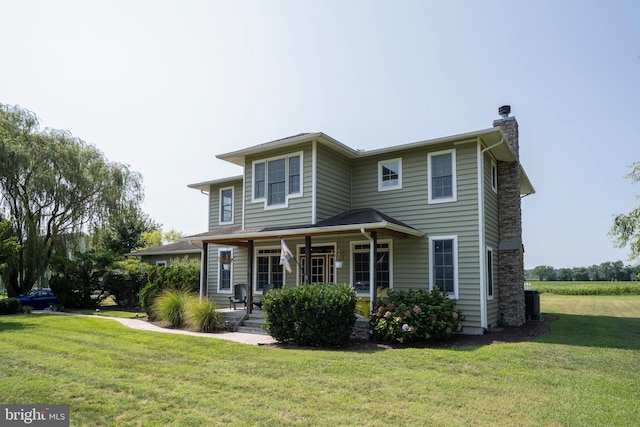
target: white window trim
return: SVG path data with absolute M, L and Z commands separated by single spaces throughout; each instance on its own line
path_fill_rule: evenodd
M 433 267 L 434 269 L 433 241 L 438 240 L 453 240 L 453 251 L 454 259 L 453 257 L 454 271 L 454 290 L 453 294 L 450 293 L 446 295 L 450 299 L 459 299 L 459 287 L 458 280 L 459 276 L 458 269 L 458 235 L 444 235 L 442 236 L 429 236 L 429 290 L 432 291 L 435 285 L 434 280 Z
M 353 283 L 354 265 L 355 256 L 354 255 L 356 245 L 366 245 L 369 249 L 367 252 L 371 255 L 370 250 L 371 241 L 366 240 L 360 241 L 351 241 L 349 249 L 350 250 L 349 259 L 349 282 L 351 287 L 355 289 L 355 284 Z M 379 239 L 376 244 L 388 244 L 388 251 L 383 251 L 389 254 L 389 289 L 393 289 L 394 285 L 394 267 L 393 244 L 393 239 Z M 357 292 L 358 296 L 370 296 L 370 289 L 365 292 Z
M 495 267 L 494 269 L 495 261 L 495 252 L 493 248 L 487 245 L 485 253 L 485 267 L 486 273 L 485 271 L 486 279 L 485 281 L 486 285 L 486 290 L 487 300 L 494 300 L 495 290 Z M 489 272 L 491 272 L 491 295 L 489 292 Z M 492 262 L 490 266 L 488 263 L 488 259 L 487 255 L 491 252 L 491 260 Z
M 218 248 L 217 263 L 217 292 L 221 294 L 231 294 L 233 290 L 233 261 L 231 261 L 230 266 L 230 285 L 229 289 L 221 289 L 221 279 L 222 269 L 220 268 L 221 262 L 220 263 L 221 256 L 221 252 L 231 252 L 231 258 L 234 259 L 234 253 L 233 248 L 223 247 L 225 248 Z
M 268 255 L 266 254 L 260 254 L 261 250 L 276 250 L 280 251 L 277 253 L 267 254 L 270 256 L 281 255 L 281 246 L 270 245 L 268 246 L 258 246 L 254 247 L 254 252 L 252 261 L 254 266 L 253 271 L 253 291 L 254 295 L 262 295 L 263 291 L 257 289 L 258 276 L 257 263 L 257 257 Z M 291 260 L 290 263 L 293 274 L 297 274 L 296 267 L 297 269 L 297 262 Z M 287 276 L 288 274 L 283 265 L 283 288 L 287 283 Z M 296 265 L 291 265 L 292 263 Z
M 219 208 L 218 206 L 219 212 L 219 225 L 228 225 L 234 223 L 235 197 L 235 188 L 232 186 L 219 189 Z M 226 190 L 231 190 L 231 221 L 223 221 L 223 216 L 222 193 Z
M 494 159 L 492 157 L 490 164 L 490 171 L 491 187 L 493 191 L 497 194 L 498 190 L 497 185 L 498 176 L 498 172 L 497 165 Z
M 157 266 L 161 266 L 164 267 L 168 265 L 167 261 L 165 260 L 157 260 L 159 261 L 155 261 L 155 265 Z
M 402 189 L 402 158 L 394 158 L 396 159 L 391 159 L 380 161 L 378 163 L 378 192 Z M 394 185 L 390 186 L 383 186 L 383 175 L 382 170 L 384 165 L 391 163 L 398 163 L 398 183 Z
M 252 203 L 256 203 L 263 202 L 265 211 L 266 210 L 288 208 L 289 199 L 301 197 L 304 195 L 304 162 L 303 151 L 298 152 L 294 152 L 283 155 L 260 159 L 252 162 L 252 180 L 251 185 L 252 199 Z M 270 161 L 285 159 L 285 202 L 282 204 L 272 205 L 268 205 L 268 164 Z M 300 191 L 296 193 L 289 193 L 289 158 L 300 156 Z M 256 199 L 255 192 L 255 165 L 265 163 L 265 187 L 264 196 Z
M 434 204 L 452 202 L 457 202 L 457 179 L 456 162 L 457 164 L 456 155 L 456 148 L 436 152 L 428 153 L 427 158 L 428 182 L 428 204 Z M 432 196 L 432 157 L 448 154 L 451 153 L 452 169 L 452 197 L 433 199 Z

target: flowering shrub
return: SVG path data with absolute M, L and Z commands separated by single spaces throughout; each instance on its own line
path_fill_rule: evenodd
M 396 291 L 389 290 L 385 299 L 379 299 L 374 306 L 370 321 L 370 327 L 379 339 L 389 342 L 398 342 L 403 343 L 414 341 L 449 338 L 453 332 L 461 331 L 464 318 L 456 305 L 456 301 L 441 295 L 439 288 L 435 288 L 430 292 L 423 290 Z

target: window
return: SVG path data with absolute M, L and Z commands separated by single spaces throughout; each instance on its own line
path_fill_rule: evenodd
M 232 272 L 232 267 L 233 255 L 232 250 L 228 249 L 218 249 L 218 266 L 219 264 L 218 273 L 218 291 L 227 292 L 231 292 Z
M 233 188 L 227 188 L 223 189 L 220 189 L 220 224 L 228 224 L 233 223 Z
M 285 169 L 285 159 L 280 159 L 278 160 L 274 160 L 267 163 L 268 167 L 268 198 L 267 205 L 285 204 L 285 184 L 286 180 Z
M 457 267 L 457 236 L 446 236 L 440 237 L 434 236 L 429 238 L 430 250 L 429 262 L 430 280 L 430 290 L 436 286 L 450 298 L 458 298 Z
M 163 260 L 161 261 L 156 261 L 155 264 L 156 266 L 160 266 L 163 267 L 167 266 L 167 261 Z
M 265 160 L 253 163 L 253 201 L 258 202 L 262 201 L 265 202 L 265 207 L 279 207 L 286 206 L 289 197 L 296 196 L 302 196 L 302 154 L 296 154 L 288 156 Z
M 497 166 L 494 160 L 492 158 L 491 163 L 491 182 L 492 190 L 497 193 L 498 183 L 497 185 L 498 175 Z
M 456 184 L 455 149 L 428 154 L 428 159 L 429 203 L 437 203 L 455 201 L 457 197 Z
M 256 291 L 262 291 L 265 285 L 270 283 L 277 286 L 284 284 L 284 272 L 283 267 L 280 263 L 281 248 L 273 249 L 260 249 L 257 251 L 256 264 Z
M 402 159 L 392 159 L 394 160 L 380 161 L 378 164 L 378 191 L 383 191 L 397 189 L 402 189 Z
M 289 157 L 289 194 L 295 194 L 300 193 L 300 156 Z
M 254 189 L 253 187 L 254 195 L 254 199 L 263 199 L 265 195 L 265 163 L 263 162 L 254 164 Z
M 370 293 L 370 243 L 357 243 L 352 246 L 352 252 L 351 256 L 352 262 L 352 284 L 358 293 Z M 376 284 L 378 289 L 385 289 L 392 287 L 391 278 L 391 250 L 390 243 L 379 243 L 377 245 L 377 267 Z
M 487 299 L 492 300 L 494 296 L 493 285 L 494 270 L 493 263 L 493 249 L 488 246 L 486 256 L 486 272 L 487 294 Z

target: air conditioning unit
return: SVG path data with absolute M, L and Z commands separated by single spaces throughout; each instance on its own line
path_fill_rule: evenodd
M 534 290 L 525 290 L 525 314 L 527 320 L 540 320 L 540 295 L 538 291 Z

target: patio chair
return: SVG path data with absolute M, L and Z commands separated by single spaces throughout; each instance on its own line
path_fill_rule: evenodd
M 247 297 L 246 284 L 235 284 L 233 288 L 234 289 L 233 296 L 229 296 L 229 305 L 231 311 L 232 307 L 235 311 L 236 307 L 236 304 L 243 303 L 245 309 L 247 305 L 246 301 Z
M 262 297 L 264 298 L 264 296 L 268 294 L 267 293 L 275 288 L 275 286 L 273 283 L 269 283 L 264 285 L 262 293 Z M 253 300 L 254 305 L 262 310 L 262 300 Z

